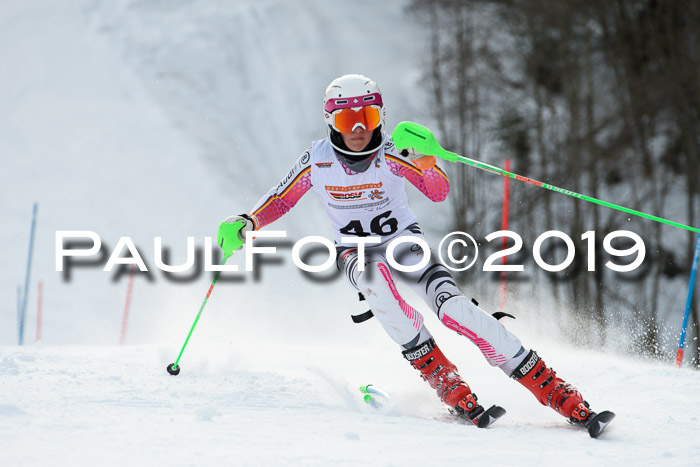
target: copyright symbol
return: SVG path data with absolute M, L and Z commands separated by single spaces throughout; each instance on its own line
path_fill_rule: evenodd
M 478 247 L 474 238 L 466 232 L 455 231 L 445 236 L 441 241 L 438 247 L 438 255 L 441 263 L 447 268 L 453 271 L 464 271 L 473 266 L 477 259 L 478 255 Z M 444 260 L 442 252 L 443 250 L 443 244 L 452 237 L 455 237 L 446 245 L 446 250 L 449 263 Z M 471 260 L 467 266 L 458 267 Z

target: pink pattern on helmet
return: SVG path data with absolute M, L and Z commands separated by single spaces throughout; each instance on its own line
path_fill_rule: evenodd
M 383 105 L 381 94 L 377 93 L 373 93 L 360 96 L 331 98 L 326 101 L 324 105 L 324 111 L 331 113 L 343 109 L 362 107 L 370 105 L 374 105 L 382 107 Z

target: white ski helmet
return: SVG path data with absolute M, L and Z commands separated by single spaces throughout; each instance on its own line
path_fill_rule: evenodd
M 383 142 L 383 129 L 386 110 L 383 104 L 381 92 L 373 80 L 365 76 L 357 74 L 347 74 L 333 80 L 326 89 L 324 97 L 324 119 L 329 129 L 330 142 L 337 151 L 353 156 L 371 154 L 380 148 Z M 341 133 L 352 133 L 358 126 L 373 132 L 372 139 L 365 150 L 357 152 L 350 151 L 342 140 Z

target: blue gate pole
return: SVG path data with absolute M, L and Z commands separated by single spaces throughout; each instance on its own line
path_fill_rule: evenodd
M 693 294 L 700 255 L 700 233 L 696 238 L 696 242 L 689 283 L 689 286 L 685 311 L 677 354 L 676 365 L 680 368 L 682 364 L 683 355 L 686 337 L 687 326 L 688 324 L 690 312 L 692 305 Z
M 17 285 L 17 319 L 19 324 L 20 319 L 21 319 L 22 299 L 22 290 L 21 285 Z
M 24 291 L 21 310 L 19 318 L 19 346 L 23 345 L 24 323 L 25 318 L 28 294 L 31 271 L 31 267 L 33 252 L 34 237 L 38 207 L 38 203 L 35 202 L 33 206 L 32 222 L 31 227 L 29 248 L 25 280 Z

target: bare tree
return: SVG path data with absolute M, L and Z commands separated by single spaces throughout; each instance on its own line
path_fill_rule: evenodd
M 412 2 L 411 10 L 428 13 L 431 43 L 428 71 L 440 137 L 450 149 L 477 158 L 493 157 L 496 147 L 507 152 L 514 161 L 514 171 L 599 198 L 608 198 L 638 210 L 663 213 L 671 209 L 676 220 L 697 225 L 700 193 L 700 2 L 680 2 L 672 0 L 563 0 L 556 2 L 541 0 L 425 0 Z M 528 220 L 535 218 L 549 229 L 567 230 L 575 240 L 587 231 L 608 232 L 624 228 L 632 222 L 653 253 L 633 287 L 601 267 L 572 281 L 555 275 L 551 290 L 555 298 L 574 304 L 573 311 L 581 323 L 592 325 L 604 342 L 606 323 L 627 321 L 632 332 L 638 335 L 638 348 L 651 355 L 664 354 L 664 325 L 661 315 L 675 275 L 689 271 L 695 236 L 682 233 L 650 222 L 628 221 L 627 216 L 572 199 L 521 187 L 512 191 L 527 201 L 529 213 L 514 216 L 526 232 L 536 233 Z M 455 226 L 478 231 L 480 222 L 499 210 L 495 200 L 481 187 L 475 175 L 456 169 L 452 174 L 455 190 L 453 209 Z M 696 299 L 692 329 L 696 329 L 700 316 Z M 676 209 L 683 199 L 684 210 Z

